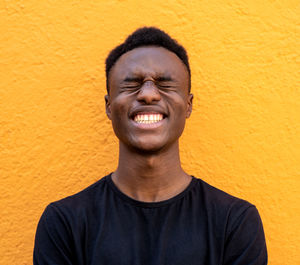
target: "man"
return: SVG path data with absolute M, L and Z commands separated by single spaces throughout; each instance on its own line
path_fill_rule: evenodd
M 179 155 L 179 138 L 183 131 L 186 119 L 190 116 L 192 109 L 192 100 L 189 62 L 185 49 L 163 31 L 155 28 L 141 28 L 136 31 L 110 53 L 106 61 L 107 93 L 105 98 L 107 115 L 119 140 L 119 161 L 117 170 L 79 193 L 49 205 L 42 216 L 37 229 L 34 253 L 34 264 L 123 265 L 222 265 L 260 265 L 267 264 L 267 254 L 262 224 L 256 208 L 249 203 L 231 196 L 184 172 L 181 166 Z

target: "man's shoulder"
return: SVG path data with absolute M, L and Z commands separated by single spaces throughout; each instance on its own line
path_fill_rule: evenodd
M 80 212 L 89 210 L 93 211 L 95 207 L 98 207 L 101 202 L 101 198 L 107 191 L 107 179 L 108 175 L 103 177 L 94 183 L 80 191 L 74 194 L 56 201 L 50 203 L 48 207 L 53 208 L 57 211 L 72 214 L 80 214 Z
M 237 215 L 241 214 L 245 211 L 250 208 L 255 207 L 254 205 L 249 202 L 245 200 L 232 195 L 220 189 L 209 184 L 201 179 L 197 179 L 197 183 L 198 191 L 200 199 L 208 208 L 220 213 L 229 214 L 233 213 Z

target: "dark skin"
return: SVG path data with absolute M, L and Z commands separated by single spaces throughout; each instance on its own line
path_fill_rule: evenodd
M 147 46 L 133 49 L 120 57 L 109 73 L 109 94 L 105 96 L 107 117 L 111 120 L 115 133 L 119 139 L 119 163 L 117 169 L 112 175 L 112 179 L 116 186 L 126 195 L 137 200 L 147 202 L 154 202 L 166 200 L 175 196 L 185 189 L 191 181 L 191 176 L 182 170 L 179 154 L 179 139 L 184 129 L 186 119 L 190 116 L 192 109 L 192 103 L 193 95 L 189 93 L 189 76 L 186 67 L 177 55 L 162 47 Z M 162 120 L 151 124 L 140 123 L 136 121 L 138 115 L 160 115 Z

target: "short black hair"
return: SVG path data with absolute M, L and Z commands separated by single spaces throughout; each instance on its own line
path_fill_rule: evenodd
M 179 44 L 175 39 L 171 38 L 168 34 L 161 30 L 155 27 L 143 27 L 138 29 L 128 36 L 124 43 L 121 44 L 115 48 L 111 51 L 106 59 L 105 63 L 106 67 L 106 84 L 107 92 L 109 92 L 109 87 L 108 83 L 109 73 L 111 69 L 120 57 L 125 53 L 136 48 L 143 46 L 159 46 L 165 48 L 170 51 L 176 54 L 181 60 L 185 65 L 188 71 L 189 75 L 189 92 L 191 85 L 191 74 L 190 69 L 187 52 L 184 47 Z

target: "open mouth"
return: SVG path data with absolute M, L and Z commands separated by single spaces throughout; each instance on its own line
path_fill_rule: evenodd
M 162 120 L 164 119 L 164 115 L 160 113 L 137 113 L 137 114 L 133 116 L 133 119 L 136 123 L 141 124 L 150 124 L 157 123 Z

